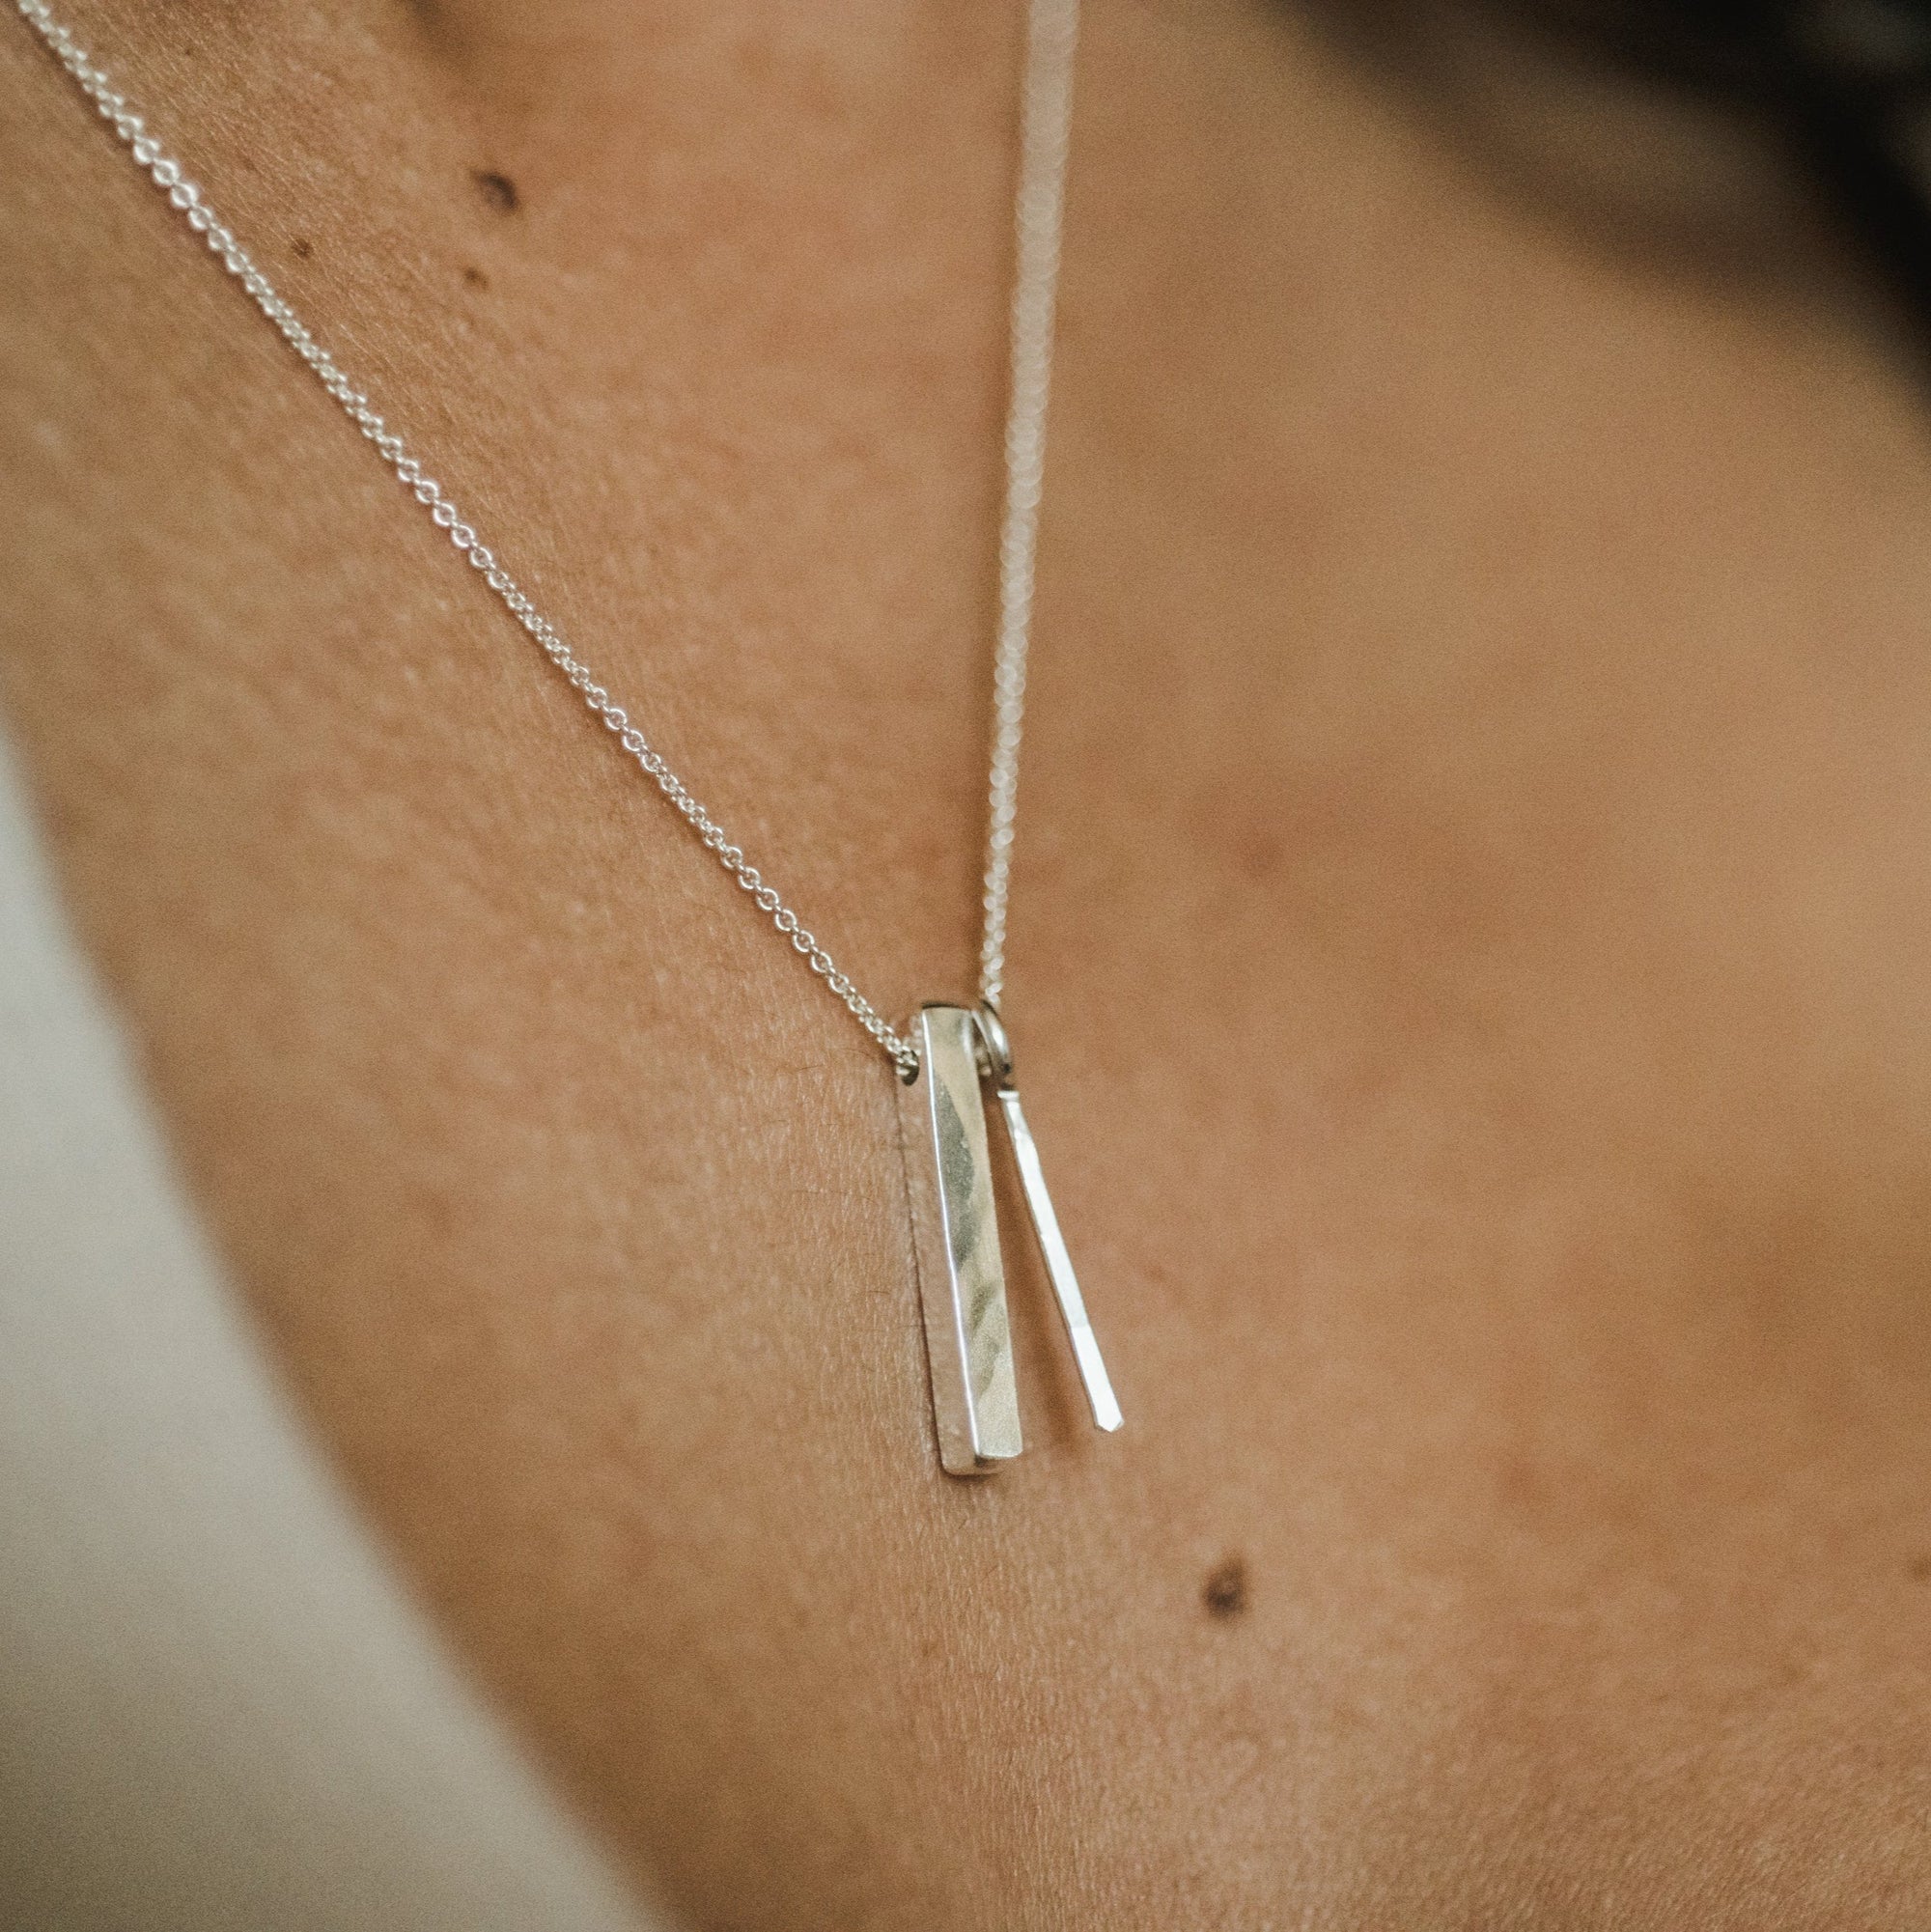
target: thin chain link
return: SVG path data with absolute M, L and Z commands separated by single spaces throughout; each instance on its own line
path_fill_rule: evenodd
M 177 160 L 170 155 L 42 0 L 16 0 L 17 10 L 109 124 L 137 165 L 214 254 L 412 495 L 715 858 L 907 1078 L 916 1077 L 917 1049 L 886 1022 L 645 737 L 488 546 L 443 490 L 274 288 Z M 982 984 L 995 999 L 1000 977 L 1043 439 L 1073 32 L 1078 0 L 1031 0 L 1019 209 L 1019 264 L 1013 305 L 1013 396 L 1007 434 L 1007 493 L 1001 547 L 1001 621 L 995 674 L 995 727 Z
M 1009 403 L 1005 434 L 1005 495 L 1000 533 L 993 711 L 980 964 L 980 999 L 996 1010 L 1003 991 L 1007 923 L 1041 503 L 1079 0 L 1031 0 L 1022 105 L 1019 181 L 1015 209 L 1016 266 L 1011 305 Z

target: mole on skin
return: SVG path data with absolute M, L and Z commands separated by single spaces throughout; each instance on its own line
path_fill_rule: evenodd
M 519 195 L 514 182 L 506 176 L 493 170 L 474 170 L 472 180 L 487 201 L 498 211 L 506 214 L 517 211 L 519 206 Z
M 1210 1615 L 1219 1620 L 1230 1620 L 1242 1614 L 1247 1608 L 1248 1586 L 1245 1562 L 1238 1556 L 1230 1556 L 1217 1565 L 1208 1576 L 1202 1589 L 1202 1601 Z

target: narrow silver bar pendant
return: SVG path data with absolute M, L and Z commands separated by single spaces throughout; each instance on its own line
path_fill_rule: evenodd
M 1024 1115 L 1019 1093 L 1008 1078 L 999 1080 L 996 1089 L 1028 1210 L 1097 1428 L 1108 1432 L 1117 1430 L 1124 1420 L 1084 1306 L 1073 1265 L 1059 1227 L 1034 1140 Z
M 935 1003 L 922 1008 L 914 1023 L 921 1064 L 916 1080 L 900 1084 L 900 1115 L 939 1454 L 942 1470 L 953 1475 L 989 1474 L 1022 1449 L 1003 1270 L 996 1224 L 979 1058 L 980 1035 L 976 1016 L 965 1008 Z

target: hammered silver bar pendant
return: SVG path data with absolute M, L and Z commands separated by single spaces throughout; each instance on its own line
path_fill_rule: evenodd
M 900 1117 L 941 1469 L 957 1476 L 987 1474 L 1020 1454 L 1022 1447 L 1004 1278 L 995 1215 L 980 1068 L 981 1041 L 974 1013 L 957 1006 L 935 1004 L 923 1007 L 913 1022 L 920 1062 L 916 1079 L 900 1083 Z
M 934 1004 L 923 1007 L 912 1023 L 919 1053 L 919 1075 L 900 1088 L 901 1125 L 941 1468 L 952 1475 L 987 1474 L 1020 1454 L 1022 1448 L 1004 1278 L 993 1191 L 983 1081 L 992 1078 L 1027 1208 L 1097 1427 L 1108 1433 L 1122 1426 L 1120 1410 L 1087 1316 L 1012 1073 L 1010 1049 L 994 1009 Z

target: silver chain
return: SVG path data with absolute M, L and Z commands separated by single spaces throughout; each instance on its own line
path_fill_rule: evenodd
M 1079 0 L 1031 0 L 1022 102 L 1020 167 L 1015 208 L 1016 266 L 1011 304 L 1009 402 L 1005 433 L 1005 490 L 999 541 L 998 607 L 979 989 L 981 1001 L 996 1010 L 1003 991 L 1008 907 L 1030 635 L 1068 153 Z
M 918 1070 L 917 1049 L 887 1022 L 655 748 L 463 518 L 454 503 L 274 288 L 177 160 L 171 157 L 43 0 L 16 0 L 18 11 L 110 125 L 138 166 L 224 266 L 405 486 L 726 871 L 908 1079 Z M 1000 547 L 1000 617 L 994 679 L 995 706 L 981 976 L 982 997 L 994 1003 L 1000 990 L 1031 601 L 1077 0 L 1030 0 L 1016 230 L 1018 260 L 1012 308 L 1012 389 L 1006 436 L 1006 494 Z

